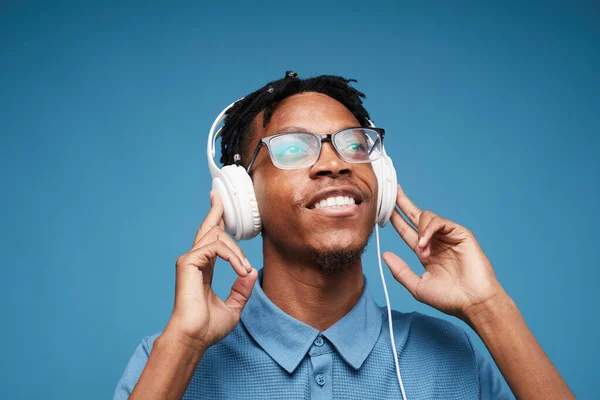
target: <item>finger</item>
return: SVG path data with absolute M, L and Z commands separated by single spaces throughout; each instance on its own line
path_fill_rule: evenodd
M 221 240 L 223 242 L 232 250 L 236 253 L 236 254 L 242 261 L 245 266 L 247 272 L 251 272 L 252 268 L 244 253 L 237 243 L 219 226 L 215 226 L 203 236 L 194 247 L 192 250 L 202 247 L 217 240 Z
M 212 284 L 212 279 L 214 268 L 214 260 L 218 257 L 230 263 L 236 273 L 240 276 L 246 276 L 248 273 L 242 261 L 233 250 L 231 250 L 222 240 L 216 240 L 216 241 L 207 245 L 190 252 L 183 256 L 181 263 L 183 267 L 194 267 L 202 271 L 206 276 L 205 283 Z
M 389 252 L 384 252 L 382 257 L 388 266 L 395 279 L 401 284 L 416 298 L 417 289 L 421 279 L 408 265 L 405 261 L 393 253 Z
M 452 222 L 444 218 L 438 216 L 434 216 L 429 222 L 423 230 L 419 232 L 420 240 L 419 238 L 418 246 L 423 249 L 421 253 L 423 258 L 429 256 L 429 250 L 428 245 L 435 234 L 440 234 L 447 235 L 453 232 L 456 225 Z
M 242 311 L 251 295 L 253 287 L 258 276 L 258 272 L 254 269 L 245 277 L 238 277 L 234 283 L 228 297 L 224 302 L 234 315 L 237 321 L 240 318 Z
M 215 226 L 218 226 L 223 223 L 223 206 L 221 201 L 215 190 L 211 190 L 210 194 L 211 202 L 211 207 L 206 217 L 201 225 L 197 231 L 196 237 L 195 237 L 192 248 L 194 248 L 203 236 L 211 229 Z
M 419 219 L 418 226 L 417 224 L 418 229 L 419 237 L 422 236 L 422 233 L 430 222 L 433 219 L 438 216 L 430 210 L 426 210 L 421 212 Z
M 223 210 L 223 214 L 221 218 L 218 223 L 219 226 L 223 229 L 225 228 L 224 217 L 224 208 L 222 200 L 220 196 L 216 190 L 211 190 L 210 196 L 211 200 L 211 205 L 214 204 L 219 204 L 220 206 Z
M 414 226 L 418 226 L 421 211 L 406 195 L 399 184 L 397 186 L 397 194 L 396 203 L 402 212 L 407 216 L 409 220 Z
M 397 209 L 394 210 L 390 218 L 391 223 L 394 228 L 409 247 L 414 250 L 417 245 L 418 235 L 415 229 L 405 220 Z
M 418 237 L 421 238 L 426 228 L 432 220 L 438 217 L 434 213 L 428 210 L 426 210 L 421 213 L 419 220 L 418 231 Z M 415 250 L 418 256 L 422 259 L 427 257 L 429 250 L 424 244 L 422 247 L 420 239 L 417 247 Z

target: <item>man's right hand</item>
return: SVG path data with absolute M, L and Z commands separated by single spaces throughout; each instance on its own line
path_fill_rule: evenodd
M 258 276 L 256 269 L 252 268 L 239 246 L 224 230 L 223 213 L 223 206 L 216 191 L 211 191 L 211 208 L 206 218 L 198 230 L 191 250 L 179 257 L 176 263 L 176 284 L 174 309 L 163 334 L 167 334 L 202 352 L 226 337 L 234 328 L 241 317 L 241 313 L 251 294 L 253 286 Z M 215 294 L 211 287 L 215 263 L 217 256 L 229 262 L 238 276 L 227 299 L 223 301 Z

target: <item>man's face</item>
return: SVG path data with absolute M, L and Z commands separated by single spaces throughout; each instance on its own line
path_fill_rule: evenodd
M 272 244 L 278 251 L 297 256 L 316 256 L 324 254 L 362 253 L 374 226 L 376 214 L 377 180 L 370 163 L 356 164 L 347 162 L 338 157 L 330 142 L 323 142 L 321 152 L 315 164 L 307 168 L 288 170 L 279 169 L 272 163 L 266 147 L 260 150 L 251 171 L 259 209 L 263 224 L 263 240 Z M 330 134 L 346 128 L 360 126 L 359 122 L 343 104 L 324 94 L 309 92 L 292 96 L 279 103 L 265 129 L 262 125 L 263 113 L 255 118 L 255 134 L 248 147 L 250 155 L 261 138 L 279 133 L 300 131 L 318 134 Z M 352 198 L 357 204 L 348 206 L 315 208 L 315 203 L 339 196 Z

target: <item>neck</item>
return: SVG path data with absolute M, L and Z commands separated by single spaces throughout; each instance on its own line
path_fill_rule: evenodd
M 364 286 L 364 280 L 362 272 L 362 264 L 359 257 L 351 266 L 344 266 L 343 271 L 326 276 L 320 266 L 297 257 L 284 256 L 263 240 L 264 269 L 263 270 L 262 289 L 272 302 L 290 316 L 322 332 L 337 322 L 355 306 L 363 292 Z

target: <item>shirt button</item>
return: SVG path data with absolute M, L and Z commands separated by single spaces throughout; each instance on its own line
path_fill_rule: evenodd
M 319 347 L 323 346 L 324 342 L 324 341 L 321 336 L 319 336 L 315 339 L 314 344 Z
M 326 382 L 325 377 L 323 374 L 318 374 L 316 377 L 316 381 L 318 385 L 323 386 L 325 383 Z

